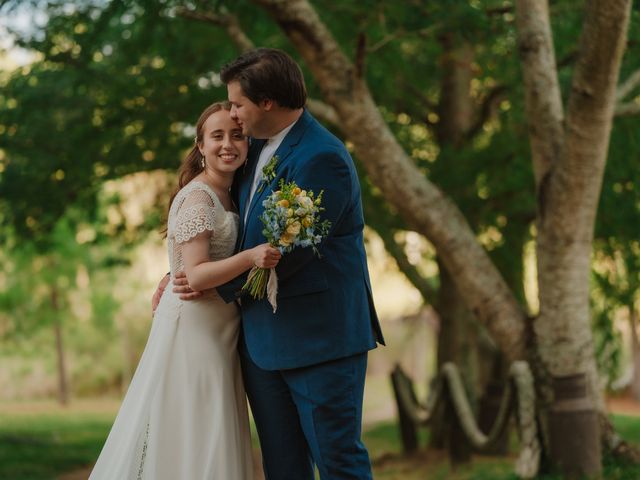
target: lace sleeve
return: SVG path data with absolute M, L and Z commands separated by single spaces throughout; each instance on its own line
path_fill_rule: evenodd
M 183 203 L 177 212 L 174 232 L 175 240 L 178 244 L 183 243 L 206 231 L 213 232 L 216 218 L 214 204 L 210 195 L 202 190 L 194 190 L 188 194 Z

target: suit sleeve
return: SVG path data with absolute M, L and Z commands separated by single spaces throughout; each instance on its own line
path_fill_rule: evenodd
M 332 224 L 328 233 L 317 247 L 322 254 L 322 246 L 332 238 L 340 229 L 340 225 L 345 213 L 351 207 L 352 189 L 352 171 L 349 167 L 349 160 L 334 152 L 317 154 L 293 173 L 292 179 L 301 189 L 312 190 L 316 196 L 323 192 L 321 207 L 325 208 L 320 214 L 321 221 L 327 220 Z M 283 256 L 276 269 L 279 280 L 286 280 L 302 269 L 317 256 L 311 247 L 306 248 L 296 247 L 293 251 Z

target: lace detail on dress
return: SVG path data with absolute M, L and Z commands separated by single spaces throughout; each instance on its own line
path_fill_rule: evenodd
M 214 231 L 215 216 L 213 203 L 209 197 L 209 204 L 202 204 L 190 206 L 184 206 L 180 210 L 176 219 L 175 236 L 175 241 L 179 244 L 187 241 L 206 230 L 209 231 Z
M 239 217 L 234 213 L 226 211 L 213 190 L 207 185 L 198 181 L 192 181 L 180 190 L 174 199 L 169 212 L 167 237 L 171 272 L 176 272 L 184 270 L 184 264 L 182 256 L 182 247 L 184 242 L 203 232 L 208 231 L 212 232 L 209 241 L 209 256 L 212 261 L 230 257 L 234 252 L 238 228 Z
M 148 446 L 149 428 L 149 423 L 147 423 L 142 450 L 141 458 L 140 462 L 137 476 L 137 480 L 143 480 L 144 466 Z

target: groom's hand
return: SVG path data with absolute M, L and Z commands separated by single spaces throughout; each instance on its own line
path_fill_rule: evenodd
M 174 287 L 173 287 L 172 291 L 179 294 L 180 299 L 185 300 L 191 300 L 202 296 L 202 292 L 192 290 L 188 283 L 186 276 L 186 274 L 182 271 L 176 273 L 173 283 Z

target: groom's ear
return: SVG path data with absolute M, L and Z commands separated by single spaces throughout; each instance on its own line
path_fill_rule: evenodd
M 266 99 L 261 101 L 260 105 L 264 111 L 271 111 L 274 107 L 275 103 L 274 101 L 269 99 Z

